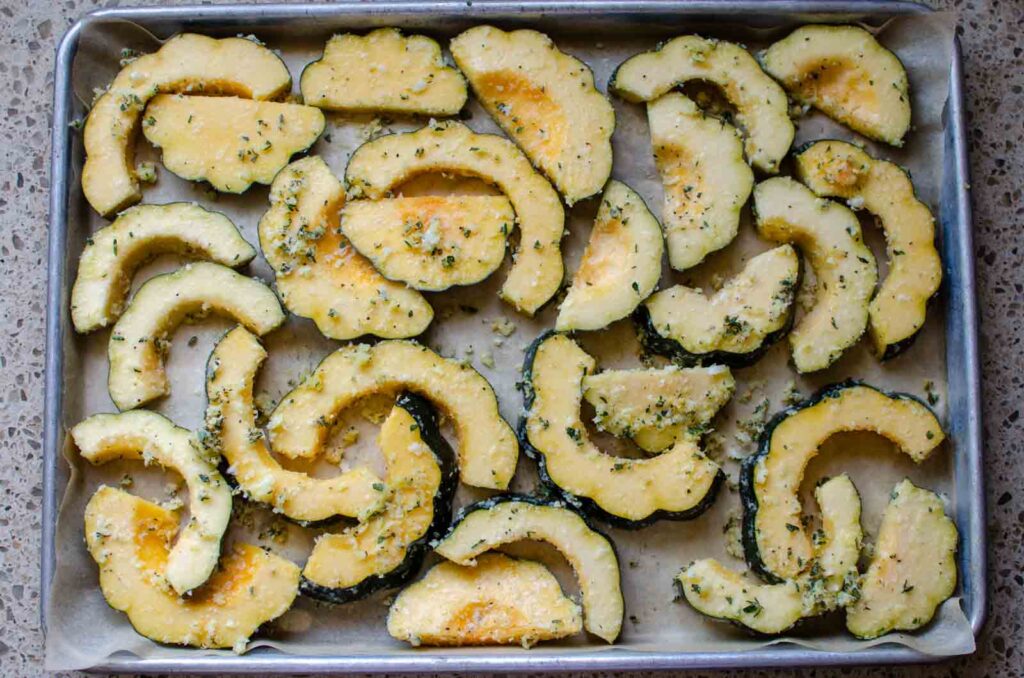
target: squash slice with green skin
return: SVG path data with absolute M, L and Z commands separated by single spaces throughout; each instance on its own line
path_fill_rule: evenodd
M 377 200 L 387 196 L 402 183 L 418 175 L 431 172 L 471 175 L 493 184 L 508 197 L 516 214 L 517 225 L 520 231 L 520 245 L 513 257 L 513 263 L 500 294 L 503 299 L 525 314 L 531 315 L 555 295 L 561 285 L 564 272 L 560 244 L 564 227 L 564 210 L 556 192 L 544 177 L 535 171 L 529 161 L 513 143 L 497 135 L 477 134 L 458 121 L 430 125 L 410 133 L 387 135 L 366 143 L 355 151 L 349 161 L 345 175 L 350 197 Z
M 457 36 L 450 43 L 452 55 L 473 89 L 476 96 L 491 116 L 559 190 L 569 205 L 598 193 L 610 176 L 612 165 L 611 137 L 615 126 L 615 112 L 605 96 L 596 89 L 592 72 L 583 62 L 559 50 L 546 34 L 526 29 L 506 32 L 492 26 L 475 26 Z
M 663 249 L 661 227 L 638 194 L 622 182 L 610 181 L 605 191 L 583 256 L 568 292 L 560 307 L 555 328 L 560 331 L 600 329 L 631 314 L 641 302 L 653 292 L 660 278 Z
M 162 205 L 141 205 L 122 212 L 113 223 L 90 236 L 80 257 L 78 269 L 71 295 L 71 309 L 72 321 L 77 332 L 87 333 L 114 323 L 122 312 L 135 270 L 149 258 L 165 253 L 174 253 L 213 261 L 226 266 L 239 267 L 249 263 L 257 252 L 241 235 L 233 223 L 223 214 L 207 210 L 193 203 L 173 203 Z
M 243 653 L 250 636 L 262 625 L 284 614 L 290 607 L 298 592 L 299 568 L 289 561 L 250 544 L 237 544 L 220 560 L 219 567 L 205 585 L 186 597 L 179 597 L 163 583 L 170 549 L 179 521 L 175 513 L 118 489 L 102 485 L 89 501 L 85 511 L 85 537 L 90 554 L 99 567 L 99 584 L 110 607 L 125 613 L 138 633 L 156 642 L 204 648 L 230 648 Z
M 911 108 L 907 73 L 899 59 L 879 43 L 871 33 L 857 26 L 810 25 L 801 27 L 788 36 L 772 45 L 760 55 L 760 61 L 767 72 L 779 81 L 796 100 L 819 109 L 830 117 L 873 139 L 900 147 L 911 125 Z
M 871 301 L 869 308 L 869 331 L 875 353 L 883 360 L 893 357 L 909 346 L 925 321 L 928 301 L 937 293 L 942 280 L 942 262 L 935 244 L 935 221 L 930 210 L 916 195 L 908 173 L 896 164 L 874 158 L 855 146 L 844 141 L 828 140 L 813 143 L 796 155 L 796 172 L 801 181 L 819 196 L 845 199 L 851 207 L 865 209 L 876 216 L 886 236 L 888 272 Z
M 344 347 L 327 356 L 301 384 L 283 397 L 270 417 L 268 429 L 274 451 L 290 458 L 307 458 L 315 456 L 324 444 L 328 431 L 340 412 L 361 398 L 380 393 L 395 393 L 407 390 L 427 398 L 452 421 L 459 443 L 459 469 L 462 482 L 472 486 L 493 489 L 505 489 L 514 475 L 518 456 L 518 446 L 513 431 L 500 415 L 494 391 L 485 378 L 466 364 L 442 357 L 426 347 L 410 341 L 390 340 L 371 345 L 352 345 Z
M 390 636 L 417 646 L 518 645 L 529 647 L 540 641 L 569 637 L 582 630 L 581 607 L 564 594 L 554 576 L 541 563 L 513 558 L 495 552 L 478 555 L 475 566 L 463 566 L 447 561 L 433 566 L 422 579 L 403 590 L 391 604 L 387 621 Z
M 795 135 L 795 129 L 789 117 L 786 93 L 758 64 L 754 57 L 738 44 L 688 35 L 672 39 L 652 51 L 633 56 L 618 67 L 608 88 L 629 102 L 651 102 L 680 85 L 692 81 L 706 81 L 718 86 L 736 110 L 735 119 L 746 135 L 745 146 L 747 158 L 755 168 L 768 173 L 778 172 L 780 162 L 788 151 Z
M 161 92 L 201 93 L 238 96 L 259 100 L 274 99 L 287 93 L 291 87 L 291 77 L 283 61 L 270 50 L 252 41 L 239 38 L 214 39 L 201 35 L 186 33 L 171 38 L 157 52 L 139 57 L 120 71 L 106 92 L 94 104 L 85 122 L 84 139 L 86 158 L 82 173 L 82 188 L 88 202 L 101 215 L 108 216 L 139 201 L 141 194 L 134 167 L 134 146 L 140 119 L 148 101 Z
M 319 478 L 286 469 L 272 456 L 263 432 L 257 427 L 253 388 L 257 371 L 267 355 L 257 338 L 242 327 L 236 327 L 219 341 L 211 355 L 207 367 L 207 405 L 204 444 L 213 451 L 222 455 L 227 463 L 227 472 L 249 499 L 269 505 L 290 519 L 305 523 L 319 522 L 338 516 L 365 518 L 380 509 L 384 502 L 386 487 L 367 466 L 359 466 L 329 478 Z
M 290 163 L 275 179 L 270 190 L 270 207 L 258 223 L 259 239 L 264 256 L 275 271 L 277 289 L 286 308 L 299 316 L 311 318 L 322 333 L 329 338 L 344 340 L 370 335 L 386 338 L 401 338 L 415 336 L 423 332 L 433 319 L 433 309 L 420 293 L 400 283 L 389 281 L 376 271 L 370 262 L 356 251 L 341 232 L 338 217 L 346 199 L 343 186 L 320 157 L 312 156 Z
M 158 95 L 147 105 L 142 125 L 145 137 L 162 151 L 163 164 L 173 173 L 186 180 L 209 182 L 218 192 L 243 193 L 254 183 L 269 184 L 294 154 L 307 150 L 324 131 L 325 119 L 320 109 L 296 104 L 259 101 L 230 97 Z
M 142 460 L 175 471 L 181 475 L 188 486 L 190 519 L 167 556 L 165 576 L 169 584 L 181 596 L 205 583 L 214 570 L 220 555 L 221 540 L 227 528 L 232 508 L 232 501 L 230 488 L 210 461 L 204 456 L 190 433 L 159 414 L 143 410 L 122 413 L 94 415 L 77 424 L 70 433 L 83 458 L 96 465 L 118 459 Z
M 234 318 L 259 335 L 266 334 L 283 324 L 285 315 L 273 291 L 258 280 L 244 276 L 220 264 L 200 262 L 186 265 L 174 272 L 151 278 L 137 291 L 124 313 L 113 327 L 108 346 L 109 371 L 108 388 L 114 404 L 121 410 L 132 409 L 169 393 L 169 383 L 164 367 L 164 356 L 170 345 L 170 338 L 181 323 L 197 321 L 212 312 Z
M 516 220 L 510 202 L 503 196 L 417 196 L 375 200 L 357 200 L 346 203 L 341 216 L 341 229 L 354 247 L 372 262 L 373 266 L 386 278 L 407 284 L 417 290 L 442 291 L 456 285 L 470 285 L 485 279 L 499 267 L 504 259 L 507 236 Z

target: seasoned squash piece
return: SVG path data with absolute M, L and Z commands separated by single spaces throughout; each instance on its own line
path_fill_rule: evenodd
M 259 222 L 259 237 L 263 254 L 276 273 L 276 287 L 286 308 L 299 316 L 311 318 L 325 337 L 344 340 L 370 334 L 385 338 L 401 338 L 415 336 L 423 332 L 433 319 L 433 309 L 420 293 L 403 284 L 390 281 L 381 276 L 367 259 L 358 253 L 341 233 L 338 216 L 345 199 L 343 186 L 319 156 L 312 156 L 292 162 L 275 178 L 270 191 L 270 207 Z
M 244 276 L 222 265 L 204 262 L 185 265 L 175 272 L 151 278 L 137 291 L 123 315 L 113 327 L 108 346 L 109 371 L 108 388 L 114 404 L 121 410 L 132 409 L 169 393 L 169 384 L 162 361 L 170 345 L 170 338 L 181 322 L 192 322 L 203 318 L 211 312 L 233 317 L 257 334 L 263 335 L 279 327 L 285 320 L 284 312 L 272 291 L 258 280 Z
M 322 111 L 312 107 L 286 103 L 256 101 L 231 97 L 160 95 L 153 98 L 147 107 L 142 125 L 145 137 L 162 151 L 163 164 L 173 173 L 187 180 L 208 182 L 220 192 L 243 193 L 254 183 L 269 184 L 294 154 L 308 149 L 323 132 L 325 121 Z
M 401 592 L 390 607 L 387 622 L 389 635 L 417 646 L 449 646 L 514 644 L 529 647 L 540 641 L 567 637 L 582 631 L 581 607 L 563 593 L 555 577 L 541 563 L 513 558 L 495 552 L 478 555 L 475 566 L 463 566 L 447 561 L 433 566 L 424 577 Z
M 174 512 L 115 488 L 102 485 L 89 501 L 85 511 L 85 537 L 89 552 L 99 567 L 99 583 L 105 599 L 112 608 L 124 612 L 137 633 L 157 642 L 203 648 L 231 648 L 238 652 L 244 651 L 250 636 L 262 625 L 280 616 L 289 609 L 298 592 L 299 568 L 289 561 L 250 544 L 237 544 L 221 559 L 217 570 L 206 584 L 187 597 L 179 597 L 164 582 L 170 554 L 170 545 L 178 528 L 179 518 Z
M 500 295 L 521 312 L 532 315 L 559 290 L 564 275 L 560 244 L 564 227 L 564 211 L 558 195 L 545 178 L 535 171 L 528 160 L 510 141 L 494 135 L 477 134 L 461 123 L 447 122 L 427 126 L 411 133 L 387 135 L 366 143 L 353 153 L 345 172 L 351 196 L 376 200 L 386 196 L 404 181 L 426 172 L 445 172 L 471 175 L 495 184 L 509 199 L 516 214 L 520 245 L 513 257 L 513 263 Z
M 476 26 L 455 37 L 449 46 L 456 63 L 469 80 L 475 94 L 492 117 L 560 191 L 569 206 L 599 192 L 609 178 L 612 165 L 611 136 L 615 126 L 614 110 L 603 94 L 596 89 L 592 72 L 583 62 L 559 50 L 547 35 L 527 29 L 506 32 L 492 26 Z
M 755 168 L 770 173 L 778 172 L 780 162 L 789 149 L 795 134 L 795 129 L 788 115 L 788 100 L 782 88 L 763 71 L 754 58 L 741 46 L 728 42 L 688 35 L 672 39 L 652 51 L 633 56 L 620 65 L 613 76 L 609 88 L 624 99 L 634 102 L 653 101 L 679 85 L 692 81 L 707 81 L 719 87 L 736 110 L 735 120 L 746 133 L 745 147 L 747 158 Z
M 804 615 L 804 603 L 799 584 L 795 581 L 787 581 L 775 584 L 758 584 L 740 573 L 726 567 L 716 560 L 711 558 L 694 561 L 677 576 L 676 581 L 688 603 L 700 613 L 712 618 L 731 621 L 763 634 L 780 634 L 793 627 Z
M 871 33 L 857 26 L 808 25 L 799 28 L 785 38 L 773 44 L 759 56 L 766 71 L 779 81 L 793 97 L 802 103 L 810 105 L 865 136 L 900 147 L 911 123 L 911 108 L 907 73 L 899 59 L 877 41 Z
M 466 82 L 456 69 L 445 65 L 439 45 L 431 38 L 421 35 L 405 36 L 396 28 L 380 28 L 362 36 L 351 34 L 336 35 L 327 40 L 322 58 L 306 66 L 300 79 L 300 87 L 305 104 L 328 110 L 347 112 L 383 112 L 445 116 L 457 114 L 467 101 Z
M 819 483 L 814 494 L 819 507 L 821 528 L 812 535 L 814 562 L 799 578 L 804 594 L 806 615 L 819 614 L 844 607 L 855 600 L 858 575 L 858 568 L 863 538 L 861 519 L 862 506 L 859 493 L 848 475 L 842 474 Z
M 244 266 L 255 257 L 256 251 L 241 235 L 233 223 L 223 214 L 207 210 L 193 203 L 173 203 L 164 205 L 141 205 L 122 212 L 113 223 L 90 236 L 80 257 L 78 271 L 71 294 L 71 316 L 76 332 L 87 333 L 111 324 L 121 315 L 135 269 L 149 258 L 164 253 L 175 253 L 209 260 L 231 267 Z
M 734 239 L 738 231 L 740 212 L 753 187 L 753 173 L 744 158 L 742 140 L 735 128 L 721 120 L 708 116 L 690 99 L 679 93 L 669 93 L 648 104 L 648 117 L 653 151 L 664 189 L 664 202 L 662 214 L 671 267 L 681 271 L 697 265 L 710 253 L 723 248 Z
M 504 196 L 418 196 L 367 201 L 349 201 L 341 213 L 341 229 L 354 247 L 371 261 L 374 267 L 388 279 L 403 282 L 418 290 L 441 291 L 455 285 L 469 285 L 483 280 L 499 267 L 504 257 L 507 235 L 516 221 L 512 206 Z
M 84 134 L 86 158 L 81 177 L 83 192 L 90 205 L 103 216 L 108 216 L 140 200 L 141 193 L 134 169 L 134 145 L 140 117 L 150 99 L 161 92 L 175 92 L 231 95 L 261 100 L 277 98 L 290 90 L 291 78 L 286 66 L 272 51 L 252 41 L 239 38 L 215 39 L 200 35 L 186 33 L 171 38 L 157 52 L 140 57 L 123 68 L 103 95 L 94 104 L 86 120 Z
M 888 274 L 881 283 L 869 307 L 869 331 L 876 354 L 883 360 L 895 356 L 908 346 L 925 322 L 927 302 L 937 293 L 942 279 L 942 262 L 935 244 L 935 224 L 931 211 L 916 195 L 908 173 L 894 163 L 874 158 L 852 144 L 841 141 L 828 140 L 814 143 L 797 154 L 796 167 L 798 177 L 819 196 L 845 198 L 851 207 L 865 209 L 877 217 L 885 234 L 887 243 Z

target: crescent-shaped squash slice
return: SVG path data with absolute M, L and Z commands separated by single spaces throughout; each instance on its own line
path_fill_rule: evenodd
M 207 365 L 207 405 L 204 445 L 225 457 L 228 474 L 251 500 L 267 504 L 289 518 L 304 523 L 320 522 L 336 516 L 364 518 L 379 510 L 383 504 L 386 488 L 367 466 L 359 466 L 329 478 L 318 478 L 283 468 L 271 454 L 262 430 L 257 427 L 253 390 L 256 373 L 267 355 L 257 338 L 242 327 L 236 327 L 225 335 L 214 348 Z
M 214 570 L 220 555 L 221 541 L 230 519 L 232 504 L 230 488 L 210 461 L 204 456 L 190 433 L 159 414 L 143 410 L 122 413 L 94 415 L 76 425 L 70 433 L 83 458 L 96 465 L 117 459 L 142 460 L 178 472 L 188 487 L 190 519 L 167 556 L 165 576 L 169 584 L 181 596 L 205 583 Z
M 703 454 L 692 436 L 682 436 L 664 453 L 648 459 L 632 459 L 606 454 L 590 440 L 581 418 L 583 380 L 595 371 L 595 361 L 567 336 L 548 332 L 538 338 L 527 352 L 523 370 L 525 415 L 520 424 L 520 437 L 527 454 L 537 461 L 542 482 L 562 493 L 570 501 L 596 517 L 619 527 L 640 528 L 660 519 L 687 520 L 696 517 L 711 505 L 724 476 L 718 465 Z
M 470 285 L 485 279 L 500 266 L 505 254 L 507 236 L 515 222 L 515 215 L 508 199 L 503 196 L 423 196 L 351 201 L 346 204 L 341 214 L 341 229 L 354 247 L 372 262 L 373 266 L 386 278 L 405 283 L 417 290 L 442 291 L 454 285 Z
M 886 236 L 888 272 L 869 305 L 869 330 L 876 355 L 884 360 L 895 356 L 908 346 L 925 322 L 928 301 L 937 293 L 942 277 L 942 262 L 935 244 L 935 223 L 931 211 L 916 195 L 909 174 L 897 164 L 874 158 L 856 146 L 843 141 L 827 140 L 813 143 L 796 155 L 796 171 L 800 180 L 819 196 L 844 198 L 851 207 L 865 209 L 876 216 Z
M 121 315 L 135 269 L 151 257 L 165 253 L 174 253 L 210 260 L 226 266 L 239 267 L 249 263 L 257 252 L 241 235 L 233 223 L 221 213 L 209 211 L 193 203 L 172 203 L 163 205 L 141 205 L 125 211 L 110 225 L 99 230 L 89 237 L 79 260 L 79 267 L 71 295 L 71 313 L 74 326 L 79 333 L 87 333 L 113 323 Z
M 713 619 L 729 621 L 762 634 L 780 634 L 791 628 L 804 617 L 804 602 L 798 581 L 786 581 L 775 584 L 761 584 L 711 558 L 694 561 L 676 576 L 676 583 L 689 605 L 702 614 Z
M 437 406 L 453 423 L 459 442 L 459 469 L 462 482 L 473 486 L 491 489 L 506 489 L 514 474 L 518 456 L 518 447 L 514 433 L 499 413 L 497 399 L 488 381 L 466 364 L 442 357 L 426 347 L 410 341 L 385 341 L 372 345 L 349 345 L 329 354 L 300 385 L 284 396 L 271 416 L 268 427 L 274 451 L 291 458 L 315 456 L 323 444 L 329 429 L 341 411 L 356 401 L 369 395 L 408 390 L 423 396 Z
M 869 305 L 877 280 L 876 262 L 871 251 L 863 241 L 859 222 L 855 214 L 841 204 L 818 197 L 803 185 L 787 177 L 778 177 L 759 183 L 754 190 L 754 208 L 758 233 L 768 240 L 797 244 L 813 270 L 817 285 L 814 306 L 800 321 L 789 335 L 793 361 L 799 373 L 809 373 L 826 368 L 838 359 L 844 351 L 859 340 L 867 326 Z
M 544 541 L 558 549 L 574 569 L 581 590 L 585 629 L 610 643 L 614 642 L 620 633 L 624 610 L 619 565 L 612 542 L 604 535 L 590 526 L 583 517 L 560 502 L 551 502 L 523 495 L 498 495 L 461 509 L 450 531 L 435 549 L 438 554 L 460 565 L 474 565 L 478 556 L 501 545 L 528 539 Z
M 118 489 L 102 485 L 89 501 L 85 511 L 85 537 L 89 552 L 99 567 L 100 588 L 110 607 L 125 613 L 138 633 L 156 642 L 204 648 L 231 648 L 239 652 L 244 651 L 249 638 L 262 625 L 280 616 L 289 609 L 298 591 L 299 568 L 289 561 L 250 544 L 238 544 L 221 559 L 217 570 L 204 586 L 185 597 L 179 597 L 164 582 L 170 549 L 179 521 L 176 513 Z
M 151 98 L 162 92 L 174 92 L 231 95 L 261 100 L 276 98 L 290 91 L 291 77 L 283 61 L 268 48 L 249 40 L 238 38 L 215 39 L 200 35 L 186 33 L 171 38 L 157 52 L 140 57 L 121 70 L 105 93 L 94 104 L 85 122 L 84 141 L 86 156 L 81 178 L 83 191 L 90 205 L 103 216 L 108 216 L 140 200 L 141 193 L 133 165 L 135 140 L 142 112 Z
M 754 184 L 753 174 L 744 157 L 742 138 L 734 127 L 719 119 L 706 115 L 692 100 L 680 93 L 668 93 L 649 103 L 647 108 L 651 139 L 655 162 L 662 180 L 664 199 L 662 214 L 671 267 L 682 271 L 699 264 L 707 255 L 728 245 L 737 236 L 741 209 L 749 197 Z
M 817 455 L 819 447 L 835 433 L 850 431 L 871 431 L 888 438 L 916 462 L 921 462 L 937 448 L 944 438 L 942 429 L 934 414 L 923 403 L 908 395 L 887 393 L 870 386 L 851 381 L 829 386 L 802 403 L 782 411 L 771 420 L 762 433 L 758 451 L 744 460 L 740 478 L 740 491 L 743 502 L 743 544 L 748 565 L 770 581 L 794 578 L 811 565 L 812 545 L 801 519 L 801 505 L 798 492 L 807 464 Z
M 146 281 L 135 294 L 124 313 L 113 327 L 108 346 L 109 371 L 108 390 L 115 405 L 121 410 L 132 409 L 169 393 L 169 384 L 164 367 L 164 357 L 170 346 L 170 337 L 181 323 L 196 321 L 213 312 L 234 318 L 259 335 L 263 335 L 279 327 L 285 320 L 284 312 L 272 290 L 258 280 L 244 276 L 220 264 L 199 262 L 188 264 L 172 273 L 157 276 Z
M 604 192 L 586 248 L 569 290 L 559 309 L 556 326 L 559 331 L 600 329 L 631 314 L 641 302 L 653 292 L 660 278 L 663 242 L 660 224 L 647 208 L 642 198 L 628 186 L 618 181 L 611 181 Z
M 345 176 L 350 196 L 376 200 L 386 196 L 403 182 L 423 173 L 442 172 L 471 175 L 496 185 L 509 199 L 515 212 L 520 235 L 520 245 L 513 257 L 513 263 L 500 295 L 521 312 L 532 315 L 559 290 L 564 272 L 560 247 L 564 226 L 564 210 L 556 192 L 545 178 L 534 170 L 529 161 L 513 143 L 497 135 L 477 134 L 461 123 L 450 121 L 431 125 L 410 133 L 387 135 L 366 143 L 355 151 L 349 161 Z
M 735 120 L 746 133 L 745 147 L 747 158 L 754 167 L 772 174 L 779 170 L 779 164 L 790 148 L 796 130 L 788 114 L 788 102 L 785 91 L 761 69 L 754 57 L 742 47 L 734 43 L 688 35 L 672 39 L 652 51 L 633 56 L 620 65 L 613 76 L 609 88 L 624 99 L 634 102 L 652 101 L 688 81 L 707 81 L 719 87 L 736 110 Z
M 540 641 L 569 637 L 582 630 L 581 607 L 564 594 L 554 576 L 541 563 L 513 558 L 495 552 L 481 554 L 473 567 L 443 561 L 432 567 L 422 579 L 406 588 L 396 597 L 389 610 L 387 625 L 390 636 L 417 646 L 451 646 L 512 644 L 530 647 Z
M 270 207 L 258 223 L 259 239 L 264 256 L 275 271 L 277 289 L 286 308 L 299 316 L 311 318 L 322 333 L 329 338 L 344 340 L 370 335 L 386 338 L 404 338 L 421 334 L 433 320 L 433 309 L 420 293 L 402 284 L 385 279 L 368 260 L 355 250 L 339 229 L 339 214 L 345 202 L 344 187 L 320 157 L 312 156 L 290 163 L 275 179 L 270 190 Z
M 788 332 L 793 322 L 793 304 L 801 273 L 799 256 L 791 246 L 784 245 L 762 253 L 749 260 L 743 270 L 710 296 L 706 296 L 701 289 L 677 285 L 654 294 L 638 310 L 635 317 L 641 341 L 648 350 L 665 355 L 684 364 L 725 364 L 739 368 L 756 362 L 772 344 Z
M 559 50 L 548 36 L 536 31 L 524 29 L 508 32 L 486 25 L 474 27 L 456 36 L 450 43 L 451 54 L 469 82 L 476 96 L 491 116 L 559 190 L 569 206 L 599 192 L 610 176 L 612 165 L 612 147 L 610 141 L 615 125 L 615 114 L 610 102 L 595 87 L 593 73 L 583 62 Z
M 877 41 L 871 33 L 857 26 L 809 25 L 799 28 L 785 38 L 773 44 L 759 56 L 766 71 L 779 81 L 793 97 L 802 103 L 814 106 L 832 118 L 869 137 L 900 147 L 911 123 L 911 108 L 907 73 L 899 59 Z
M 445 65 L 440 46 L 432 39 L 423 35 L 404 36 L 397 28 L 380 28 L 362 36 L 351 34 L 335 35 L 327 41 L 322 58 L 305 66 L 300 79 L 300 87 L 305 104 L 329 110 L 351 113 L 374 112 L 444 116 L 456 115 L 467 101 L 467 84 L 457 69 Z
M 326 534 L 318 538 L 304 569 L 300 587 L 303 593 L 332 603 L 342 603 L 364 597 L 380 589 L 400 586 L 413 577 L 419 569 L 430 542 L 441 536 L 450 523 L 452 501 L 458 481 L 455 454 L 440 433 L 436 415 L 428 401 L 416 395 L 406 393 L 401 395 L 380 430 L 379 443 L 387 468 L 387 483 L 389 494 L 382 509 L 357 526 L 336 534 Z

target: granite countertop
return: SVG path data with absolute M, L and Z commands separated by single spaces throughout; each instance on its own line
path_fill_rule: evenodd
M 981 333 L 989 530 L 990 615 L 974 656 L 934 666 L 842 671 L 847 676 L 1018 676 L 1024 674 L 1024 656 L 1012 643 L 1021 638 L 1024 621 L 1024 464 L 1024 421 L 1020 416 L 1024 403 L 1024 332 L 1018 324 L 1024 315 L 1024 267 L 1020 266 L 1024 236 L 1021 180 L 1024 176 L 1024 71 L 1019 67 L 1024 53 L 1024 4 L 1017 0 L 930 0 L 929 5 L 957 12 L 964 51 Z M 43 640 L 39 624 L 39 561 L 46 244 L 49 182 L 49 138 L 55 46 L 68 26 L 89 10 L 121 4 L 115 0 L 0 0 L 0 80 L 6 93 L 0 118 L 0 309 L 0 553 L 0 675 L 42 675 Z M 175 1 L 133 1 L 125 4 L 179 4 Z M 813 675 L 832 675 L 819 669 Z

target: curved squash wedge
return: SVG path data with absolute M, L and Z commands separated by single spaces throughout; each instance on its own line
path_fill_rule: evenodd
M 71 295 L 72 322 L 77 332 L 87 333 L 113 323 L 121 315 L 135 269 L 150 257 L 165 253 L 176 253 L 213 261 L 226 266 L 239 267 L 249 263 L 257 252 L 241 235 L 233 223 L 223 214 L 207 210 L 193 203 L 172 203 L 163 205 L 141 205 L 125 211 L 110 225 L 99 230 L 89 238 L 79 260 L 79 267 Z
M 752 581 L 739 572 L 729 569 L 715 558 L 696 560 L 676 576 L 676 583 L 689 605 L 706 617 L 733 622 L 762 634 L 780 634 L 790 629 L 804 617 L 804 603 L 799 584 L 795 581 L 786 581 L 774 584 L 762 584 Z
M 460 509 L 451 529 L 435 549 L 438 554 L 460 565 L 474 565 L 476 557 L 498 546 L 526 539 L 545 541 L 558 549 L 573 567 L 581 590 L 585 629 L 610 643 L 614 642 L 620 633 L 624 609 L 618 560 L 612 542 L 604 535 L 590 526 L 582 516 L 559 502 L 551 503 L 525 495 L 499 495 Z
M 216 571 L 205 585 L 187 597 L 180 597 L 163 584 L 169 556 L 169 546 L 178 528 L 178 517 L 171 511 L 115 488 L 101 486 L 89 501 L 85 513 L 85 536 L 89 552 L 99 567 L 100 588 L 110 607 L 125 613 L 138 633 L 156 642 L 204 648 L 231 648 L 240 653 L 244 651 L 249 638 L 262 625 L 280 616 L 289 609 L 298 591 L 299 568 L 289 561 L 250 544 L 238 544 L 222 558 Z
M 114 404 L 121 410 L 132 409 L 169 393 L 169 383 L 164 369 L 163 358 L 170 345 L 170 337 L 181 323 L 200 319 L 213 312 L 233 317 L 260 336 L 278 328 L 286 318 L 273 291 L 257 280 L 244 276 L 222 265 L 205 262 L 186 264 L 175 272 L 150 278 L 136 293 L 122 316 L 113 327 L 108 346 L 109 371 L 108 388 Z
M 364 518 L 379 510 L 384 502 L 386 488 L 367 466 L 356 467 L 331 478 L 318 478 L 283 468 L 271 454 L 262 430 L 257 427 L 253 391 L 256 373 L 267 354 L 257 339 L 243 327 L 237 327 L 225 335 L 214 348 L 207 365 L 207 406 L 204 445 L 225 457 L 228 474 L 251 500 L 267 504 L 289 518 L 304 523 L 314 523 L 338 516 Z
M 270 50 L 249 40 L 238 38 L 215 39 L 200 35 L 186 33 L 171 38 L 157 52 L 140 57 L 122 69 L 104 94 L 94 104 L 86 120 L 84 134 L 86 156 L 81 182 L 86 199 L 99 214 L 108 216 L 140 200 L 141 195 L 133 164 L 135 138 L 143 110 L 150 99 L 162 92 L 175 92 L 232 95 L 261 100 L 273 99 L 287 93 L 291 86 L 291 77 L 283 61 Z
M 555 577 L 541 563 L 512 558 L 496 552 L 480 554 L 472 568 L 445 561 L 433 566 L 422 579 L 403 590 L 390 607 L 387 622 L 389 635 L 416 646 L 450 646 L 514 644 L 529 647 L 540 641 L 569 637 L 582 630 L 582 610 L 572 599 L 564 595 Z
M 935 224 L 931 211 L 916 195 L 908 173 L 896 164 L 874 158 L 855 146 L 843 141 L 827 140 L 813 143 L 796 155 L 796 171 L 800 180 L 819 196 L 844 198 L 851 207 L 862 207 L 877 217 L 886 236 L 888 272 L 869 305 L 869 329 L 875 353 L 883 360 L 893 357 L 908 347 L 925 322 L 927 303 L 938 291 L 942 277 L 942 262 L 935 244 Z
M 347 340 L 370 334 L 385 338 L 401 338 L 415 336 L 423 332 L 433 319 L 433 309 L 420 293 L 381 276 L 367 259 L 358 253 L 341 233 L 338 216 L 345 199 L 344 188 L 320 157 L 312 156 L 290 163 L 275 179 L 270 190 L 270 207 L 260 220 L 258 229 L 262 253 L 275 271 L 277 289 L 286 308 L 299 316 L 311 318 L 322 333 L 329 338 Z
M 559 50 L 546 34 L 525 29 L 508 32 L 487 25 L 473 27 L 451 40 L 450 48 L 457 65 L 466 76 L 476 96 L 490 115 L 554 184 L 570 206 L 600 191 L 610 176 L 612 165 L 612 147 L 610 141 L 615 125 L 615 114 L 610 102 L 596 89 L 592 72 L 583 62 Z
M 417 175 L 430 172 L 445 172 L 472 175 L 494 184 L 508 197 L 516 214 L 517 225 L 520 230 L 520 246 L 513 257 L 513 264 L 500 293 L 503 299 L 522 312 L 531 315 L 555 295 L 561 285 L 564 272 L 560 247 L 564 226 L 564 211 L 558 195 L 545 178 L 534 170 L 529 161 L 513 143 L 497 135 L 477 134 L 459 122 L 446 122 L 427 126 L 414 132 L 380 137 L 361 146 L 350 157 L 345 176 L 351 197 L 363 197 L 374 200 L 384 197 L 403 182 Z
M 469 366 L 440 356 L 424 346 L 408 341 L 385 341 L 372 345 L 349 345 L 329 354 L 301 384 L 283 397 L 271 416 L 268 427 L 274 451 L 291 458 L 315 456 L 338 414 L 352 403 L 368 395 L 408 390 L 423 396 L 439 407 L 452 422 L 459 441 L 459 469 L 462 482 L 473 486 L 491 489 L 506 489 L 514 474 L 518 456 L 518 447 L 513 431 L 499 414 L 497 401 L 489 382 Z
M 187 484 L 191 518 L 167 556 L 165 577 L 170 585 L 181 596 L 205 583 L 214 570 L 220 555 L 221 540 L 227 528 L 231 513 L 232 501 L 230 488 L 210 461 L 202 455 L 191 434 L 159 414 L 143 410 L 116 414 L 100 414 L 91 416 L 75 426 L 70 433 L 83 458 L 94 464 L 100 464 L 117 459 L 131 459 L 154 463 L 179 473 Z
M 790 148 L 796 130 L 788 115 L 788 100 L 782 88 L 764 72 L 753 57 L 738 44 L 688 35 L 672 39 L 652 51 L 633 56 L 620 65 L 613 76 L 609 88 L 624 99 L 634 102 L 653 101 L 677 86 L 692 80 L 707 81 L 720 87 L 729 101 L 736 109 L 736 121 L 746 133 L 745 148 L 747 157 L 752 165 L 763 172 L 774 173 L 779 170 L 779 164 Z

